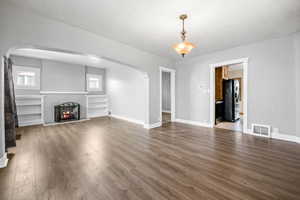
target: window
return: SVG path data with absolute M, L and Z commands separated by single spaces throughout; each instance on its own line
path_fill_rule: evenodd
M 88 74 L 87 75 L 87 90 L 90 91 L 101 91 L 103 90 L 102 85 L 102 75 Z
M 38 68 L 27 67 L 21 66 L 17 66 L 13 65 L 13 77 L 15 89 L 35 89 L 39 90 L 40 88 L 40 69 Z

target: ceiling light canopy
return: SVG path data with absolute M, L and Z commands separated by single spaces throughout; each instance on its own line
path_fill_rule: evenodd
M 185 14 L 179 16 L 180 20 L 182 20 L 182 29 L 181 36 L 182 42 L 175 45 L 173 47 L 178 54 L 182 55 L 183 58 L 186 54 L 188 54 L 194 47 L 195 49 L 195 45 L 187 41 L 186 40 L 186 36 L 187 32 L 185 31 L 184 24 L 184 20 L 187 19 L 187 15 Z

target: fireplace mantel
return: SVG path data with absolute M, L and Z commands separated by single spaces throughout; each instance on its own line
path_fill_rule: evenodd
M 85 95 L 89 93 L 85 91 L 40 91 L 40 94 L 65 94 L 80 95 Z

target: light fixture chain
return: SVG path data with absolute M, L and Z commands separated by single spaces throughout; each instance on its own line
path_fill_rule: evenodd
M 182 30 L 182 34 L 181 32 L 182 36 L 181 37 L 184 42 L 186 38 L 186 34 L 184 26 L 185 26 L 184 20 L 186 19 L 182 19 L 182 27 L 183 25 Z

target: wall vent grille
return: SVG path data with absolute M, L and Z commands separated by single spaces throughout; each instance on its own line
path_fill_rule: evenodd
M 267 137 L 271 137 L 271 127 L 269 125 L 253 124 L 252 125 L 252 133 L 259 136 Z

